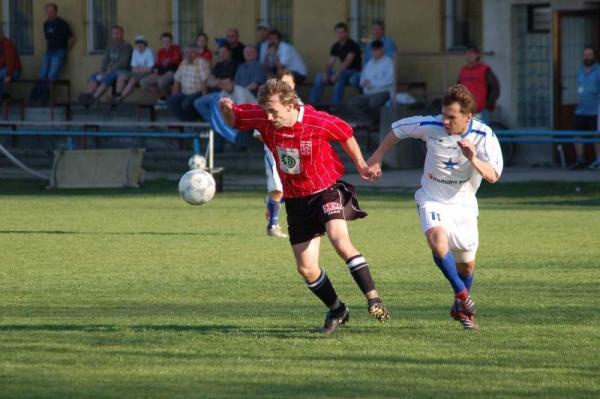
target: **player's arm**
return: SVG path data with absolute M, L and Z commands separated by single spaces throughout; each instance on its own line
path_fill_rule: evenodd
M 331 77 L 331 81 L 334 82 L 338 79 L 342 72 L 348 68 L 352 63 L 356 55 L 355 53 L 348 53 L 338 69 L 335 74 Z
M 481 159 L 477 156 L 477 152 L 473 143 L 468 139 L 463 139 L 457 143 L 461 150 L 464 156 L 470 161 L 473 166 L 481 175 L 484 179 L 490 183 L 494 184 L 499 180 L 499 176 L 496 170 L 493 165 L 489 162 Z
M 368 172 L 368 166 L 363 156 L 359 146 L 354 136 L 353 136 L 348 139 L 340 143 L 342 148 L 347 155 L 351 158 L 359 173 L 362 179 L 367 180 L 373 180 L 372 176 Z
M 421 123 L 429 117 L 424 117 L 416 116 L 402 119 L 393 123 L 391 131 L 387 135 L 367 162 L 369 169 L 369 174 L 373 176 L 374 179 L 378 179 L 382 176 L 381 166 L 384 156 L 389 150 L 401 140 L 409 137 L 423 139 L 427 127 Z

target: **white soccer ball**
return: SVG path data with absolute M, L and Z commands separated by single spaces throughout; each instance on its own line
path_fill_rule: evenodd
M 215 181 L 211 174 L 205 171 L 197 169 L 192 169 L 186 173 L 180 178 L 178 188 L 180 194 L 184 201 L 191 205 L 201 205 L 211 200 L 214 196 L 216 189 Z
M 188 165 L 190 170 L 196 169 L 205 170 L 206 168 L 206 161 L 205 157 L 202 156 L 197 154 L 195 154 L 190 157 L 188 161 Z

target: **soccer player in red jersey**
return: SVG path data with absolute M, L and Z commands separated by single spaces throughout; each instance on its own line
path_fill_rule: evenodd
M 325 232 L 337 253 L 346 263 L 354 279 L 367 299 L 369 314 L 381 321 L 388 320 L 389 314 L 376 289 L 366 260 L 351 242 L 346 221 L 364 217 L 366 213 L 360 209 L 353 186 L 340 180 L 344 173 L 343 163 L 330 145 L 329 141 L 337 141 L 352 160 L 363 180 L 371 180 L 371 175 L 350 126 L 340 119 L 302 104 L 295 91 L 285 82 L 271 78 L 259 90 L 258 97 L 259 105 L 244 104 L 237 105 L 227 98 L 220 99 L 220 107 L 226 121 L 233 127 L 241 131 L 258 130 L 266 146 L 273 153 L 282 182 L 288 221 L 289 237 L 300 275 L 304 278 L 309 289 L 329 308 L 322 331 L 326 334 L 331 334 L 349 319 L 348 309 L 338 296 L 331 282 L 319 264 L 320 238 Z

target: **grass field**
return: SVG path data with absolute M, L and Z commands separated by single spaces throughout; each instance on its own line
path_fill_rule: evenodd
M 32 181 L 0 181 L 0 398 L 130 398 L 371 398 L 422 397 L 549 398 L 600 397 L 600 184 L 582 184 L 576 194 L 574 184 L 533 184 L 486 186 L 481 190 L 480 247 L 474 293 L 480 312 L 481 333 L 466 332 L 447 315 L 452 296 L 448 285 L 432 262 L 419 228 L 411 194 L 361 192 L 361 201 L 370 217 L 350 224 L 353 241 L 370 261 L 376 281 L 394 318 L 383 326 L 367 316 L 365 304 L 348 271 L 324 241 L 321 261 L 351 311 L 351 322 L 331 338 L 323 338 L 313 331 L 322 324 L 324 309 L 297 277 L 288 242 L 264 236 L 262 192 L 225 192 L 203 207 L 189 207 L 177 196 L 175 183 L 157 182 L 138 190 L 46 191 Z

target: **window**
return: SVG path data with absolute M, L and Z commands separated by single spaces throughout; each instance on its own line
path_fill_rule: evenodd
M 283 40 L 287 42 L 292 42 L 293 36 L 293 0 L 261 0 L 261 22 L 268 23 L 271 28 L 276 29 L 282 33 Z
M 549 33 L 551 25 L 551 10 L 550 5 L 546 4 L 547 5 L 532 5 L 528 6 L 528 33 Z
M 351 35 L 358 43 L 367 43 L 370 41 L 371 33 L 371 29 L 373 22 L 377 20 L 384 21 L 385 17 L 385 0 L 350 0 L 350 21 Z
M 203 13 L 204 4 L 203 0 L 173 0 L 173 18 L 174 24 L 173 29 L 174 41 L 184 46 L 195 42 L 196 36 L 204 30 L 203 19 L 204 11 Z
M 116 0 L 87 0 L 88 24 L 88 46 L 90 53 L 96 53 L 103 52 L 107 47 L 111 40 L 111 27 L 117 24 L 116 9 Z
M 481 19 L 482 7 L 480 0 L 446 0 L 446 46 L 448 50 L 461 50 L 470 45 L 481 46 L 482 17 Z
M 33 0 L 6 0 L 3 2 L 4 28 L 4 32 L 15 44 L 17 49 L 20 54 L 33 54 Z

